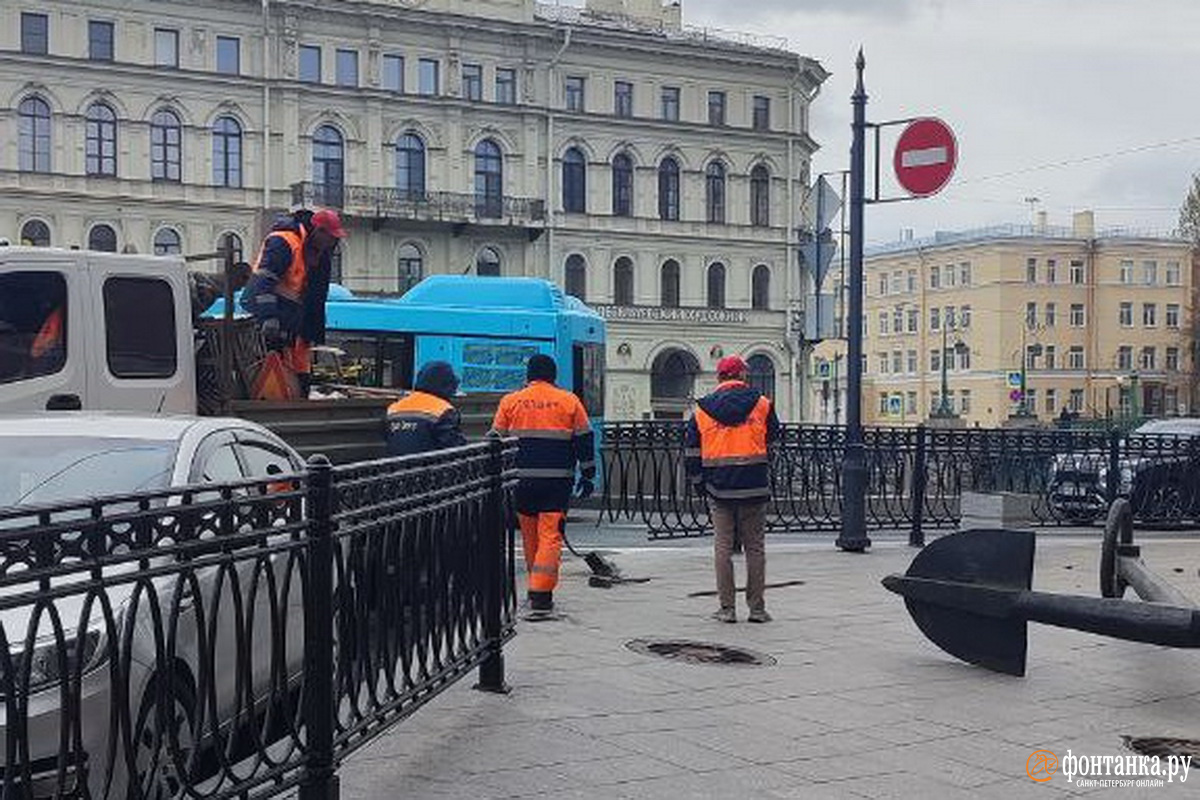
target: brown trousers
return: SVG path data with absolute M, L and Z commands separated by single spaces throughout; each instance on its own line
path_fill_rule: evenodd
M 746 565 L 746 597 L 748 608 L 752 611 L 764 610 L 765 564 L 764 530 L 767 501 L 726 502 L 709 498 L 709 508 L 714 530 L 714 552 L 717 589 L 721 608 L 735 608 L 735 584 L 732 558 L 735 530 L 738 534 L 745 553 Z

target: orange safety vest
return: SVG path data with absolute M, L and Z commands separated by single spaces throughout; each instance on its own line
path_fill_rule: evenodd
M 262 259 L 265 252 L 266 240 L 273 236 L 280 237 L 288 244 L 292 254 L 291 263 L 285 274 L 279 277 L 274 290 L 277 295 L 297 304 L 301 303 L 307 284 L 307 270 L 304 255 L 304 235 L 291 231 L 274 231 L 265 238 L 254 265 L 254 271 L 258 272 L 261 268 Z
M 445 412 L 453 407 L 451 403 L 435 395 L 420 391 L 413 391 L 394 402 L 387 408 L 387 417 L 397 416 L 420 417 L 435 421 L 441 417 Z
M 574 475 L 576 462 L 586 469 L 594 467 L 591 451 L 591 428 L 585 409 L 576 395 L 545 381 L 533 381 L 525 388 L 503 396 L 493 422 L 493 430 L 503 436 L 515 436 L 520 440 L 517 463 L 518 478 L 545 478 L 570 480 Z
M 62 344 L 65 319 L 63 307 L 59 306 L 52 311 L 46 318 L 30 346 L 30 356 L 35 359 L 41 358 L 53 349 Z
M 701 465 L 706 468 L 732 467 L 767 463 L 767 421 L 771 406 L 770 401 L 764 396 L 759 398 L 754 408 L 741 424 L 734 426 L 723 425 L 704 411 L 700 406 L 696 408 L 694 416 L 700 435 Z M 717 390 L 728 385 L 724 383 Z

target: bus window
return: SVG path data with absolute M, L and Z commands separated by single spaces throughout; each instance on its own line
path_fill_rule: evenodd
M 346 365 L 359 365 L 359 384 L 366 387 L 390 389 L 411 389 L 413 367 L 413 354 L 412 337 L 403 335 L 381 335 L 364 332 L 330 330 L 327 334 L 327 342 L 346 351 Z
M 502 342 L 475 341 L 464 342 L 462 348 L 462 371 L 460 388 L 464 392 L 507 392 L 519 389 L 525 385 L 526 367 L 529 358 L 541 351 L 537 345 Z
M 573 347 L 573 383 L 574 391 L 583 403 L 589 417 L 601 419 L 604 415 L 605 377 L 605 346 L 601 343 L 576 343 Z

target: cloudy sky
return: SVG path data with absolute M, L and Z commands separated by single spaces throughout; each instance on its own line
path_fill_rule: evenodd
M 855 55 L 861 45 L 867 60 L 868 119 L 877 122 L 914 116 L 940 116 L 955 130 L 960 148 L 959 167 L 950 185 L 935 198 L 867 207 L 867 241 L 894 241 L 906 227 L 919 237 L 946 230 L 1031 221 L 1033 209 L 1048 212 L 1050 224 L 1069 224 L 1072 212 L 1092 208 L 1099 228 L 1120 226 L 1162 232 L 1175 228 L 1179 209 L 1200 159 L 1200 0 L 740 0 L 682 0 L 685 24 L 788 37 L 790 49 L 818 60 L 831 74 L 813 108 L 811 132 L 822 147 L 814 162 L 814 173 L 847 168 Z M 885 173 L 889 171 L 890 149 L 885 141 Z

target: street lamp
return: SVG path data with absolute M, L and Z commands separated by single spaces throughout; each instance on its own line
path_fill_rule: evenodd
M 1038 326 L 1030 325 L 1027 319 L 1021 328 L 1022 334 L 1022 344 L 1020 354 L 1020 398 L 1015 416 L 1020 417 L 1036 416 L 1036 410 L 1029 407 L 1028 397 L 1027 376 L 1030 359 L 1042 356 L 1043 349 L 1041 343 L 1034 343 L 1031 347 L 1027 342 L 1027 335 L 1030 330 L 1038 330 Z
M 953 419 L 958 417 L 954 411 L 949 392 L 948 381 L 948 337 L 949 330 L 957 327 L 950 318 L 942 321 L 942 342 L 940 366 L 941 391 L 938 405 L 930 414 L 931 418 L 942 419 Z M 968 346 L 956 335 L 953 352 L 957 358 Z

